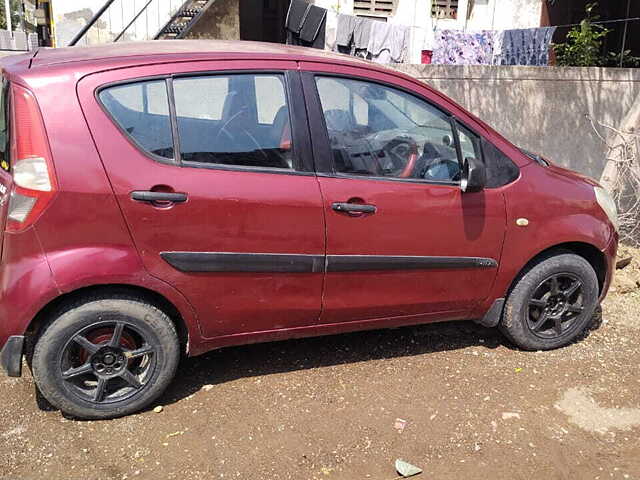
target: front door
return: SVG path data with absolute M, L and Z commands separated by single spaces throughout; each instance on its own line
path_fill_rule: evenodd
M 299 91 L 299 78 L 293 62 L 264 62 L 265 73 L 260 73 L 261 62 L 199 62 L 188 66 L 164 65 L 130 70 L 125 84 L 119 71 L 93 75 L 80 82 L 80 99 L 113 188 L 146 269 L 182 292 L 196 309 L 204 336 L 211 337 L 305 326 L 317 322 L 320 311 L 325 246 L 323 209 L 318 184 L 304 153 L 310 151 L 304 108 Z M 183 74 L 173 74 L 178 67 Z M 234 72 L 220 71 L 232 67 Z
M 505 228 L 505 211 L 503 195 L 499 190 L 489 189 L 476 193 L 462 193 L 460 187 L 460 156 L 482 158 L 479 136 L 461 125 L 447 112 L 408 90 L 388 84 L 396 77 L 380 74 L 380 83 L 322 72 L 322 67 L 306 65 L 316 73 L 304 73 L 305 94 L 311 114 L 322 120 L 311 123 L 327 227 L 327 270 L 321 323 L 329 323 L 395 317 L 414 317 L 419 322 L 426 315 L 448 318 L 463 318 L 468 310 L 488 295 L 497 272 Z M 345 69 L 344 73 L 358 74 L 357 69 Z

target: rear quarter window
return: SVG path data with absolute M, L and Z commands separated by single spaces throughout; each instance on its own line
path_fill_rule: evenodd
M 141 148 L 146 152 L 162 158 L 174 158 L 173 140 L 168 97 L 166 83 L 163 79 L 108 87 L 99 92 L 99 98 L 101 103 L 122 130 Z

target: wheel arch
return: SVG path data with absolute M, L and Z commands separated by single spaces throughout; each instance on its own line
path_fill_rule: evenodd
M 67 292 L 54 298 L 41 308 L 31 321 L 25 333 L 26 339 L 25 352 L 29 362 L 37 339 L 42 331 L 52 319 L 52 315 L 66 304 L 75 302 L 85 297 L 102 297 L 107 298 L 117 295 L 127 295 L 146 302 L 156 307 L 166 314 L 172 321 L 177 331 L 180 344 L 180 349 L 183 355 L 188 354 L 190 337 L 189 330 L 184 318 L 177 307 L 163 295 L 153 290 L 136 285 L 126 284 L 103 284 L 83 287 Z
M 602 251 L 590 243 L 576 241 L 574 242 L 567 242 L 558 244 L 548 247 L 534 255 L 518 272 L 511 282 L 507 291 L 505 298 L 509 295 L 519 279 L 536 264 L 543 259 L 559 253 L 572 253 L 582 257 L 591 265 L 595 272 L 598 280 L 599 292 L 602 293 L 606 285 L 607 267 L 606 257 Z

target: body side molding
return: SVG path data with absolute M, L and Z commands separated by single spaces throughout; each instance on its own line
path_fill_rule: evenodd
M 206 252 L 162 252 L 161 257 L 174 268 L 184 272 L 229 272 L 262 273 L 310 273 L 364 271 L 389 270 L 446 269 L 495 268 L 497 264 L 496 260 L 490 258 L 468 257 L 424 256 L 345 255 L 297 254 Z

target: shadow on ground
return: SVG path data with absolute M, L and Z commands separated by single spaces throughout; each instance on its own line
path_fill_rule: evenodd
M 429 324 L 422 326 L 360 332 L 329 336 L 300 339 L 227 348 L 211 352 L 198 357 L 183 359 L 175 379 L 167 391 L 158 401 L 162 404 L 172 404 L 200 390 L 203 386 L 220 384 L 241 378 L 261 376 L 280 373 L 362 362 L 371 360 L 414 356 L 444 351 L 450 351 L 475 346 L 492 349 L 502 345 L 512 347 L 497 329 L 487 329 L 468 321 Z

